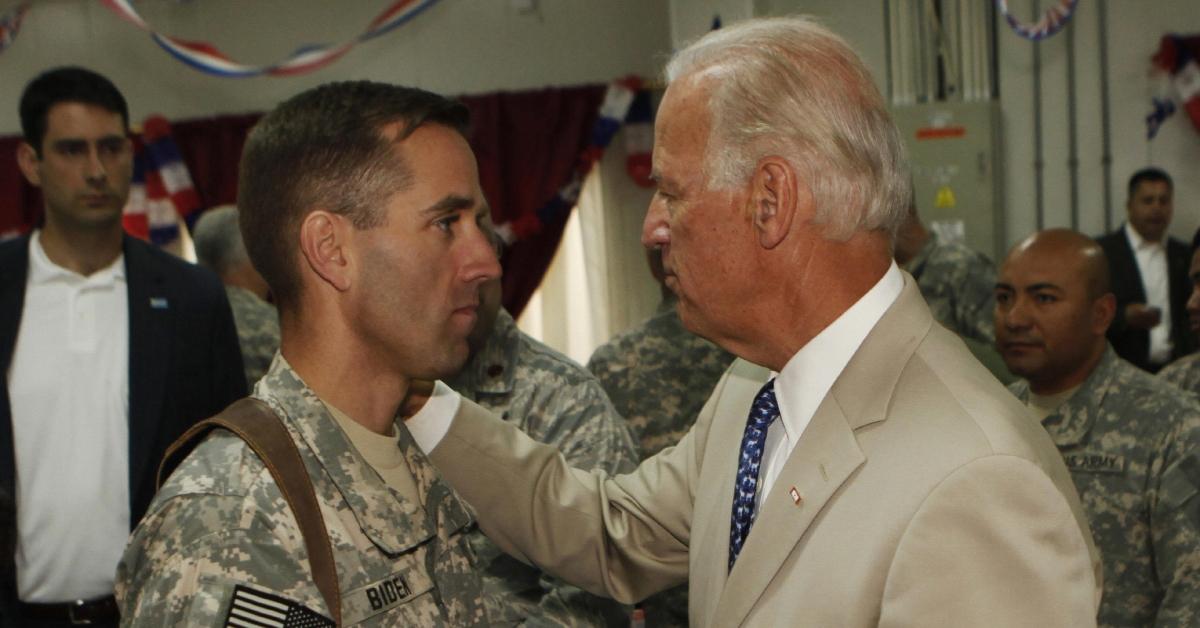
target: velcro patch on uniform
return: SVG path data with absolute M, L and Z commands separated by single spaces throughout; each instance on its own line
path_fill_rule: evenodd
M 1179 508 L 1183 506 L 1200 492 L 1200 455 L 1194 452 L 1176 462 L 1164 472 L 1160 490 L 1161 497 L 1171 508 Z M 1200 507 L 1193 508 L 1193 517 L 1200 517 Z M 1200 524 L 1200 520 L 1193 519 L 1195 523 Z
M 1064 460 L 1069 470 L 1074 471 L 1105 473 L 1122 473 L 1125 469 L 1125 462 L 1123 456 L 1098 452 L 1080 452 L 1064 454 Z
M 272 594 L 253 589 L 242 585 L 236 585 L 231 600 L 230 606 L 223 625 L 228 627 L 247 628 L 322 628 L 335 626 L 333 621 L 297 602 Z

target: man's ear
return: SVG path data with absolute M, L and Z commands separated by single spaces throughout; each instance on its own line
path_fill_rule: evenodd
M 758 233 L 761 246 L 767 249 L 772 249 L 779 245 L 787 236 L 798 211 L 803 195 L 807 195 L 807 190 L 801 191 L 798 186 L 799 182 L 790 164 L 781 157 L 770 156 L 759 161 L 751 180 L 750 199 L 752 219 Z
M 354 227 L 344 217 L 324 210 L 314 210 L 307 214 L 302 221 L 300 228 L 300 249 L 310 268 L 326 282 L 338 291 L 345 291 L 351 287 L 351 261 L 348 249 L 349 230 Z
M 21 171 L 30 184 L 40 188 L 40 171 L 39 167 L 40 161 L 34 148 L 26 142 L 22 141 L 18 146 L 16 152 L 17 161 Z
M 1093 302 L 1093 332 L 1103 335 L 1106 333 L 1114 318 L 1117 305 L 1115 297 L 1112 293 L 1107 293 L 1102 296 Z

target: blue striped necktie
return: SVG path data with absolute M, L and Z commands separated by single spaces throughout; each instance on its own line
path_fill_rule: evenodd
M 774 391 L 774 379 L 770 379 L 761 389 L 755 399 L 750 411 L 742 440 L 733 498 L 730 533 L 729 563 L 728 567 L 731 571 L 755 518 L 755 504 L 760 468 L 768 427 L 780 415 Z

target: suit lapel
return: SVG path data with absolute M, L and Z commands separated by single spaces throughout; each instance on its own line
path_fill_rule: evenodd
M 137 485 L 131 479 L 146 477 L 149 466 L 158 462 L 150 460 L 150 450 L 161 422 L 160 418 L 165 390 L 166 373 L 171 360 L 171 335 L 175 321 L 175 304 L 171 300 L 165 276 L 157 269 L 144 244 L 126 236 L 124 248 L 127 282 L 129 325 L 129 469 L 132 487 Z
M 712 618 L 711 625 L 734 626 L 742 624 L 787 560 L 802 544 L 816 517 L 829 506 L 834 495 L 867 460 L 854 433 L 858 428 L 886 419 L 887 410 L 903 370 L 934 322 L 911 276 L 905 273 L 903 290 L 862 343 L 813 415 L 763 504 L 733 571 L 729 573 Z M 721 487 L 727 500 L 724 525 L 727 557 L 728 521 L 736 465 L 727 470 L 729 485 Z M 801 499 L 798 505 L 792 493 L 793 487 Z
M 841 410 L 828 396 L 818 409 L 769 493 L 763 501 L 750 534 L 722 592 L 712 624 L 722 626 L 734 626 L 742 623 L 803 537 L 816 517 L 851 474 L 864 462 L 865 458 Z M 801 498 L 798 504 L 792 495 L 793 488 Z M 732 500 L 732 482 L 728 488 Z

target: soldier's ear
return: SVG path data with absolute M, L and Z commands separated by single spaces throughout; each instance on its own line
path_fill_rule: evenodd
M 354 228 L 345 217 L 323 210 L 314 210 L 305 216 L 300 227 L 300 250 L 309 268 L 325 283 L 339 291 L 349 290 L 351 284 L 351 258 L 347 250 L 349 235 L 347 231 Z
M 1114 318 L 1117 306 L 1115 296 L 1111 293 L 1107 293 L 1102 296 L 1093 302 L 1092 311 L 1092 331 L 1098 335 L 1105 335 Z

